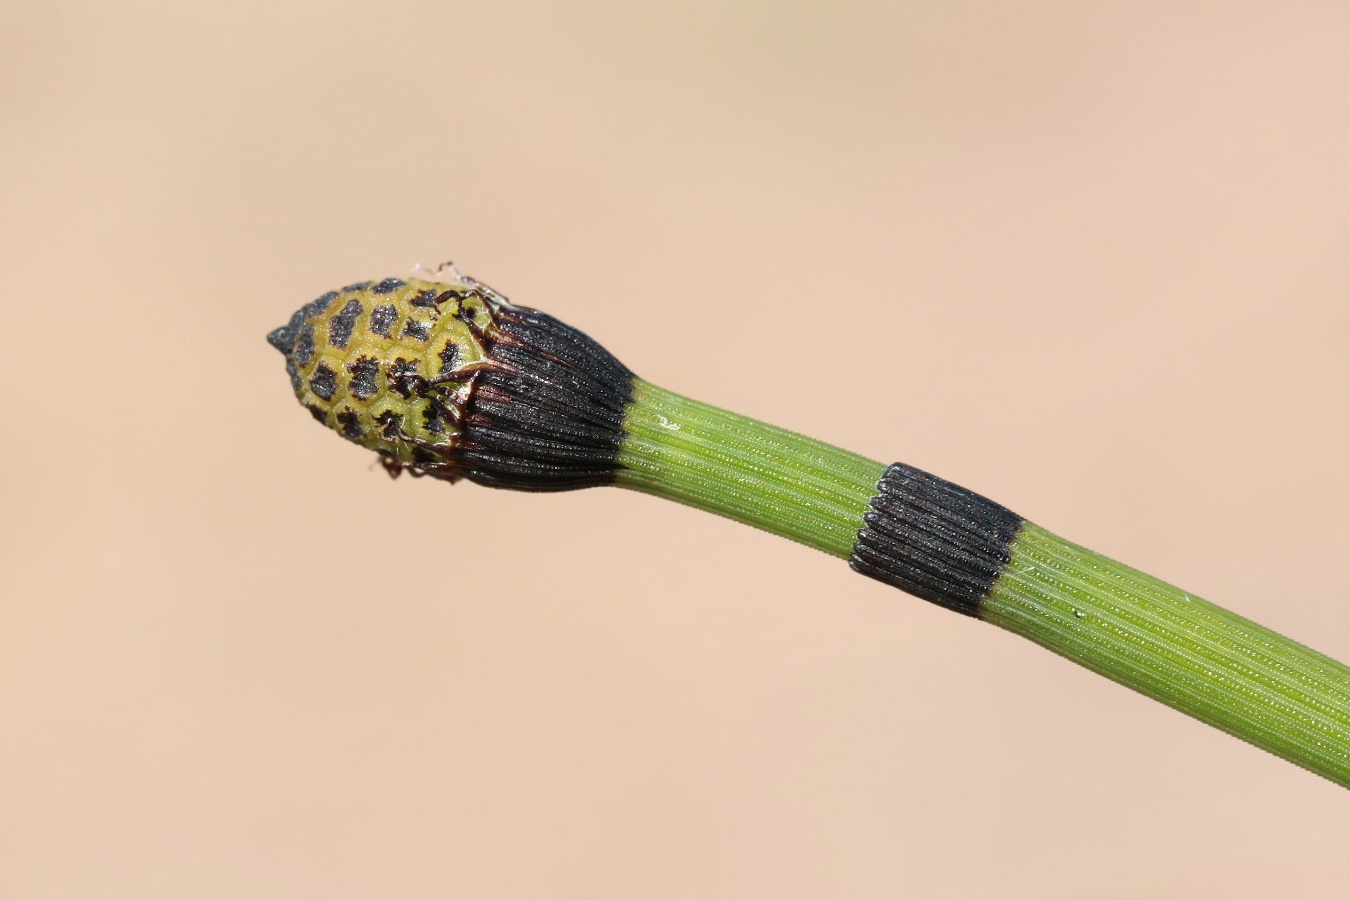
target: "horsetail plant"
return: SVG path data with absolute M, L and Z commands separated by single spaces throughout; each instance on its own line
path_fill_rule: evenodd
M 1340 784 L 1350 788 L 1350 668 L 1216 605 L 1058 537 L 983 496 L 904 464 L 887 464 L 672 393 L 637 377 L 596 341 L 544 313 L 510 303 L 496 291 L 451 269 L 450 283 L 394 279 L 350 285 L 305 305 L 267 340 L 284 354 L 295 395 L 317 420 L 377 454 L 387 471 L 528 491 L 558 491 L 611 484 L 663 497 L 747 523 L 849 561 L 851 569 L 966 616 L 978 618 L 1031 640 L 1083 666 Z

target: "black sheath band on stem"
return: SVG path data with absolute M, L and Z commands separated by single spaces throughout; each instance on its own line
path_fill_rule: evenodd
M 978 494 L 913 467 L 896 462 L 885 470 L 856 539 L 849 565 L 857 571 L 939 605 L 970 616 L 978 616 L 979 606 L 1010 558 L 1010 548 L 1024 519 L 1006 508 Z
M 529 491 L 561 491 L 611 483 L 617 470 L 615 460 L 624 437 L 623 417 L 633 392 L 632 373 L 592 338 L 552 317 L 526 307 L 506 306 L 494 311 L 499 333 L 487 352 L 490 359 L 500 365 L 479 374 L 466 411 L 461 444 L 455 450 L 456 469 L 477 484 Z

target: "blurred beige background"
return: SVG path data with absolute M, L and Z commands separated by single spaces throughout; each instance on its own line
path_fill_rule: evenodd
M 0 502 L 0 898 L 30 898 L 1345 897 L 1350 804 L 1344 791 L 997 631 L 858 578 L 838 562 L 708 515 L 613 490 L 538 497 L 385 477 L 366 454 L 318 428 L 296 404 L 265 333 L 324 289 L 452 258 L 511 297 L 585 328 L 651 381 L 887 460 L 902 459 L 983 491 L 1042 524 L 1349 659 L 1350 360 L 1350 4 L 1178 2 L 757 3 L 601 3 L 5 3 L 0 10 L 0 230 L 3 252 Z

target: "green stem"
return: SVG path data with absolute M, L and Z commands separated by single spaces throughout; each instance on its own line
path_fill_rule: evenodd
M 848 558 L 884 465 L 819 441 L 693 400 L 635 378 L 633 397 L 623 426 L 627 435 L 618 457 L 617 485 L 667 498 L 764 529 L 841 558 Z
M 1012 557 L 980 609 L 983 619 L 1029 639 L 1096 672 L 1339 783 L 1350 787 L 1350 668 L 1281 635 L 1175 587 L 1066 541 L 1027 521 L 1012 546 Z
M 1009 557 L 975 614 L 1105 676 L 1350 788 L 1350 668 L 1272 631 L 1156 579 L 1063 540 L 1025 520 L 1008 546 Z M 673 393 L 635 378 L 633 399 L 627 409 L 615 483 L 723 515 L 849 559 L 886 466 L 844 450 Z

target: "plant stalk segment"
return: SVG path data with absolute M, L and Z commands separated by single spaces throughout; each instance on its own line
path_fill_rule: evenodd
M 391 476 L 403 473 L 529 491 L 556 491 L 612 484 L 694 506 L 778 534 L 848 561 L 853 570 L 946 608 L 1021 635 L 1074 662 L 1350 788 L 1350 668 L 1242 617 L 1056 536 L 985 497 L 910 466 L 882 463 L 676 394 L 639 379 L 596 341 L 546 314 L 510 303 L 483 284 L 456 274 L 452 283 L 392 279 L 354 284 L 304 306 L 267 340 L 285 355 L 293 390 L 314 417 L 349 440 L 376 451 Z
M 869 501 L 886 466 L 833 446 L 675 394 L 637 378 L 623 424 L 624 438 L 617 459 L 616 485 L 670 499 L 749 524 L 844 559 L 850 556 Z

